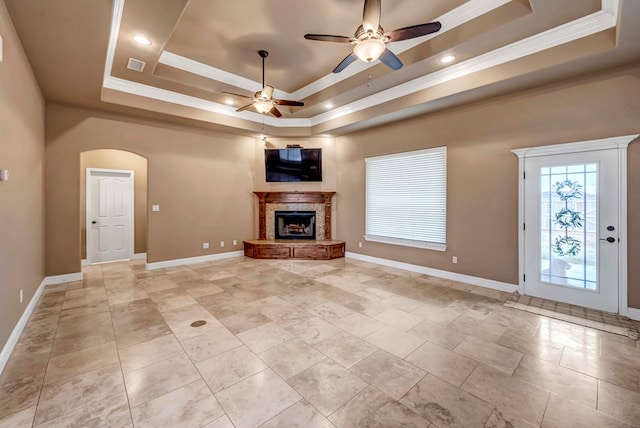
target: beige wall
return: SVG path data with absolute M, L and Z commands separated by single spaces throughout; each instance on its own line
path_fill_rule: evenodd
M 253 173 L 255 142 L 253 138 L 182 127 L 54 104 L 47 104 L 46 130 L 47 275 L 52 275 L 80 271 L 81 250 L 80 221 L 80 160 L 82 152 L 98 149 L 126 150 L 144 156 L 148 162 L 148 221 L 147 256 L 149 262 L 154 262 L 240 250 L 242 241 L 254 237 Z M 152 204 L 160 205 L 160 212 L 150 212 Z M 202 248 L 202 242 L 210 242 L 210 248 L 206 250 Z M 219 241 L 225 241 L 225 248 L 220 248 Z M 238 240 L 238 245 L 232 246 L 233 239 Z
M 265 142 L 261 139 L 256 139 L 255 148 L 254 176 L 255 190 L 260 191 L 285 192 L 294 191 L 310 191 L 335 192 L 337 184 L 337 164 L 335 138 L 331 137 L 308 137 L 306 138 L 267 138 Z M 305 148 L 322 148 L 322 182 L 286 182 L 282 183 L 266 182 L 264 155 L 264 149 L 283 148 L 292 144 L 297 144 Z M 335 239 L 337 209 L 334 196 L 332 208 L 332 237 Z M 256 234 L 254 238 L 258 238 L 258 220 L 256 215 L 254 223 Z M 256 196 L 255 201 L 255 210 L 258 211 L 258 200 Z
M 0 182 L 0 287 L 0 350 L 4 347 L 9 336 L 44 277 L 44 107 L 43 97 L 18 39 L 3 1 L 0 1 L 0 34 L 3 40 L 3 59 L 0 63 L 0 169 L 10 170 L 10 180 Z M 24 289 L 24 301 L 19 303 L 19 292 Z
M 336 187 L 336 152 L 335 139 L 331 137 L 311 137 L 307 138 L 267 138 L 265 142 L 260 139 L 256 139 L 255 150 L 254 176 L 255 190 L 264 191 L 335 191 Z M 283 183 L 266 182 L 265 166 L 264 159 L 264 149 L 284 148 L 292 144 L 297 144 L 305 148 L 322 148 L 322 182 L 305 182 Z
M 490 100 L 340 137 L 336 141 L 338 164 L 337 193 L 337 238 L 346 240 L 348 251 L 515 284 L 518 284 L 518 161 L 510 149 L 587 140 L 640 133 L 640 97 L 630 95 L 640 93 L 640 65 L 611 71 Z M 440 252 L 363 241 L 365 202 L 364 157 L 442 146 L 448 147 L 447 252 Z M 629 236 L 629 305 L 640 308 L 640 208 L 640 142 L 630 144 L 628 153 L 629 163 Z M 454 255 L 458 257 L 458 265 L 452 264 L 451 260 Z M 363 248 L 357 248 L 361 240 Z
M 146 253 L 147 204 L 147 159 L 134 153 L 121 150 L 94 150 L 81 153 L 80 168 L 80 217 L 81 239 L 81 258 L 86 260 L 86 168 L 98 168 L 134 171 L 134 254 Z
M 291 190 L 336 190 L 336 238 L 345 240 L 350 251 L 511 283 L 517 283 L 517 161 L 510 149 L 639 133 L 640 100 L 628 95 L 640 91 L 640 66 L 624 68 L 466 106 L 348 135 L 320 143 L 334 148 L 337 165 L 334 169 L 336 188 L 331 188 L 331 177 L 324 183 L 302 183 Z M 241 249 L 228 245 L 232 239 L 242 240 L 255 237 L 255 200 L 252 190 L 289 190 L 288 185 L 265 184 L 261 171 L 263 143 L 252 138 L 186 128 L 52 104 L 47 106 L 47 274 L 75 272 L 80 270 L 79 193 L 66 190 L 80 188 L 79 166 L 81 151 L 106 148 L 129 150 L 149 158 L 149 204 L 160 204 L 161 212 L 149 213 L 147 254 L 152 262 Z M 448 249 L 445 253 L 365 242 L 364 241 L 364 157 L 443 145 L 448 145 Z M 629 149 L 629 301 L 631 306 L 640 308 L 640 266 L 632 262 L 640 256 L 640 193 L 633 191 L 640 181 L 640 144 L 634 142 Z M 293 140 L 280 139 L 270 142 L 276 148 Z M 308 147 L 319 143 L 309 139 L 299 143 Z M 211 250 L 201 250 L 204 241 L 211 242 Z M 451 255 L 459 256 L 459 264 L 451 264 Z M 227 242 L 224 250 L 218 246 L 221 240 Z M 356 247 L 359 240 L 364 242 L 364 249 Z M 60 168 L 75 163 L 79 168 Z

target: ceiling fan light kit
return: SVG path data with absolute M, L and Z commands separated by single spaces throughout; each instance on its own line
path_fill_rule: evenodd
M 265 58 L 270 54 L 264 50 L 259 50 L 258 53 L 262 59 L 262 90 L 255 93 L 253 97 L 224 91 L 221 93 L 251 99 L 251 103 L 237 109 L 236 112 L 247 110 L 252 108 L 259 113 L 264 114 L 270 114 L 278 118 L 282 117 L 282 113 L 276 108 L 276 105 L 293 106 L 304 106 L 304 102 L 285 100 L 280 100 L 272 97 L 274 90 L 273 86 L 265 85 Z
M 440 22 L 433 22 L 405 27 L 386 33 L 380 25 L 381 5 L 381 0 L 364 0 L 363 23 L 357 29 L 353 37 L 319 34 L 306 34 L 304 39 L 328 42 L 354 44 L 353 52 L 343 59 L 333 71 L 333 73 L 339 73 L 357 59 L 370 63 L 378 59 L 387 66 L 394 70 L 400 69 L 403 65 L 400 59 L 390 50 L 386 47 L 387 43 L 411 39 L 437 32 L 442 28 Z
M 258 112 L 264 114 L 270 112 L 270 111 L 273 107 L 272 103 L 268 101 L 255 101 L 253 105 Z
M 371 62 L 377 60 L 382 54 L 386 48 L 385 42 L 379 39 L 371 38 L 362 41 L 356 44 L 354 48 L 354 52 L 357 57 L 361 60 L 365 62 Z

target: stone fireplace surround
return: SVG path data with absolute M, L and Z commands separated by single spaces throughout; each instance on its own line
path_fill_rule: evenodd
M 331 240 L 331 226 L 332 198 L 335 192 L 311 192 L 303 191 L 281 192 L 262 192 L 254 191 L 258 199 L 258 215 L 259 239 L 255 240 L 244 241 L 244 254 L 248 257 L 264 259 L 296 259 L 325 260 L 344 257 L 345 251 L 345 241 Z M 316 211 L 316 240 L 275 240 L 275 211 Z
M 331 240 L 331 219 L 332 197 L 336 192 L 256 192 L 258 199 L 259 239 L 274 239 L 275 235 L 274 221 L 275 211 L 316 211 L 316 240 Z
M 322 240 L 327 239 L 326 236 L 325 226 L 326 222 L 325 213 L 325 208 L 324 204 L 308 204 L 304 203 L 294 204 L 272 203 L 274 204 L 267 204 L 266 211 L 266 239 L 275 239 L 275 231 L 276 227 L 275 220 L 275 211 L 314 211 L 316 216 L 316 240 Z M 329 240 L 330 238 L 330 228 L 329 230 Z

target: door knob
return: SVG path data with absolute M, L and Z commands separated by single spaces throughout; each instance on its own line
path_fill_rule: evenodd
M 605 240 L 610 243 L 614 243 L 616 240 L 616 239 L 612 237 L 608 237 L 606 238 L 602 238 L 599 240 L 605 241 Z
M 607 230 L 610 231 L 614 231 L 615 229 L 615 227 L 610 225 L 611 226 L 607 226 Z
M 92 220 L 92 224 L 97 224 L 97 221 L 94 220 L 93 222 Z

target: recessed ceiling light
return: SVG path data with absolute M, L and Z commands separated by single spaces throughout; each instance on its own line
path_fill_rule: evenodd
M 231 99 L 226 99 L 225 102 L 225 104 L 230 105 L 234 105 L 235 103 L 235 101 Z
M 132 37 L 134 41 L 135 41 L 140 44 L 146 46 L 150 46 L 152 43 L 150 39 L 145 36 L 138 34 Z
M 331 103 L 327 103 L 323 106 L 328 109 L 329 109 L 334 107 L 335 106 Z
M 455 60 L 455 56 L 453 55 L 444 55 L 440 60 L 441 63 L 446 64 L 453 62 Z

